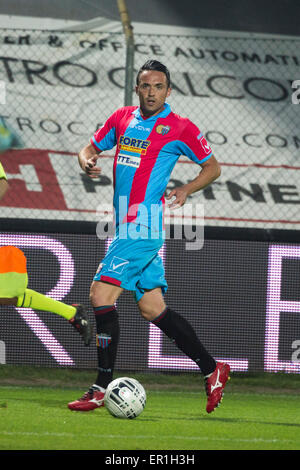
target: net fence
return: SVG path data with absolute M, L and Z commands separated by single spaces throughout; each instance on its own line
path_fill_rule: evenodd
M 160 60 L 170 69 L 172 84 L 172 92 L 168 100 L 174 112 L 191 119 L 201 129 L 221 165 L 222 175 L 217 181 L 204 190 L 191 196 L 189 203 L 204 205 L 205 224 L 210 225 L 298 229 L 299 225 L 300 190 L 298 181 L 300 136 L 299 87 L 300 71 L 299 40 L 283 38 L 239 37 L 224 33 L 218 36 L 191 36 L 135 35 L 135 72 L 149 58 Z M 1 114 L 7 124 L 17 132 L 23 143 L 22 149 L 7 151 L 0 156 L 10 182 L 10 189 L 0 204 L 2 217 L 62 220 L 94 221 L 111 212 L 113 150 L 105 152 L 101 161 L 102 175 L 98 180 L 91 181 L 80 169 L 77 162 L 77 152 L 88 143 L 95 130 L 118 108 L 123 106 L 126 68 L 126 47 L 124 36 L 118 33 L 32 31 L 26 30 L 1 30 L 0 82 L 1 86 Z M 199 168 L 182 155 L 173 171 L 167 191 L 192 179 L 198 174 Z M 138 106 L 138 99 L 133 92 L 133 104 Z
M 223 33 L 217 36 L 135 35 L 135 72 L 150 57 L 166 64 L 171 74 L 172 92 L 168 100 L 174 112 L 191 119 L 201 129 L 221 165 L 222 174 L 215 183 L 190 197 L 190 203 L 204 207 L 205 224 L 214 226 L 298 229 L 299 225 L 300 190 L 298 181 L 300 136 L 299 87 L 300 71 L 299 39 L 260 37 L 239 37 Z M 88 143 L 95 130 L 118 108 L 123 106 L 126 69 L 126 45 L 122 34 L 87 32 L 60 32 L 2 29 L 0 33 L 0 106 L 2 118 L 19 136 L 23 146 L 2 153 L 0 157 L 11 187 L 1 202 L 1 220 L 30 219 L 53 221 L 97 222 L 112 213 L 112 173 L 114 150 L 105 152 L 101 160 L 102 174 L 98 180 L 90 180 L 80 169 L 77 162 L 77 152 Z M 263 243 L 207 240 L 202 251 L 189 252 L 181 240 L 166 240 L 163 257 L 169 284 L 168 296 L 190 320 L 213 355 L 228 360 L 236 371 L 278 371 L 299 372 L 298 344 L 299 306 L 298 297 L 299 250 L 297 246 L 283 248 Z M 45 238 L 44 231 L 40 234 L 2 234 L 4 244 L 15 244 L 26 251 L 30 265 L 30 287 L 46 293 L 58 284 L 57 299 L 88 304 L 87 293 L 94 273 L 107 248 L 104 241 L 98 241 L 94 235 L 56 233 Z M 4 309 L 5 322 L 0 342 L 0 363 L 15 363 L 96 367 L 95 344 L 87 354 L 78 337 L 69 333 L 69 325 L 51 314 L 34 312 L 24 313 L 10 307 Z M 121 323 L 124 330 L 117 368 L 124 370 L 194 370 L 194 366 L 149 324 L 140 319 L 132 298 L 127 292 L 120 302 Z M 167 191 L 192 179 L 198 174 L 199 168 L 182 155 L 172 173 Z M 74 265 L 68 272 L 63 259 L 64 253 L 71 253 Z M 25 353 L 21 359 L 17 346 L 19 336 L 25 338 Z M 70 289 L 58 283 L 59 276 L 66 271 Z M 138 98 L 133 93 L 133 104 L 138 105 Z M 41 266 L 48 275 L 41 277 Z

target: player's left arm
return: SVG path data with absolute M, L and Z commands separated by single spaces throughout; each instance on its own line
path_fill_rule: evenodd
M 209 185 L 220 176 L 221 172 L 220 166 L 214 155 L 211 155 L 210 158 L 200 165 L 201 166 L 201 170 L 197 177 L 188 183 L 181 186 L 173 189 L 166 198 L 167 200 L 173 199 L 169 207 L 172 209 L 183 206 L 189 196 L 194 193 L 198 191 L 203 189 Z

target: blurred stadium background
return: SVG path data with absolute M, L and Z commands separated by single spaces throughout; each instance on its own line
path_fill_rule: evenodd
M 190 198 L 190 203 L 204 207 L 204 245 L 201 250 L 186 250 L 186 240 L 169 237 L 162 250 L 169 287 L 167 302 L 189 318 L 207 347 L 216 358 L 229 361 L 234 372 L 300 372 L 300 244 L 299 240 L 300 100 L 300 56 L 299 7 L 296 1 L 242 1 L 222 2 L 166 1 L 126 2 L 133 28 L 132 44 L 125 37 L 117 3 L 103 0 L 5 2 L 0 0 L 0 96 L 1 116 L 20 136 L 24 148 L 8 150 L 0 157 L 10 182 L 10 189 L 1 203 L 0 243 L 18 245 L 28 257 L 29 287 L 69 303 L 77 301 L 88 305 L 89 284 L 110 240 L 97 239 L 96 230 L 111 220 L 112 179 L 111 174 L 113 152 L 106 153 L 102 161 L 103 174 L 98 181 L 90 181 L 77 165 L 77 153 L 112 112 L 126 103 L 132 63 L 135 71 L 149 58 L 160 60 L 170 68 L 173 90 L 169 102 L 175 112 L 188 117 L 200 126 L 222 167 L 222 175 L 212 186 Z M 89 368 L 96 368 L 96 345 L 86 350 L 62 319 L 47 313 L 1 306 L 0 363 Z M 140 319 L 131 295 L 126 293 L 119 303 L 122 334 L 117 363 L 118 370 L 149 371 L 192 371 L 196 368 L 153 326 Z M 197 169 L 183 156 L 173 171 L 168 190 L 193 178 Z M 194 215 L 188 222 L 194 233 L 203 220 Z M 171 217 L 167 221 L 174 229 L 174 221 Z M 138 104 L 133 93 L 132 104 Z

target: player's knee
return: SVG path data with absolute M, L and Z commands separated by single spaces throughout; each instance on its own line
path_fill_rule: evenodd
M 95 292 L 91 291 L 90 292 L 89 299 L 92 306 L 96 306 L 97 301 L 98 297 Z
M 108 295 L 104 293 L 95 291 L 91 291 L 90 294 L 90 302 L 93 307 L 97 307 L 107 305 L 112 305 L 114 304 L 114 300 Z
M 122 291 L 122 289 L 116 286 L 102 283 L 97 281 L 92 283 L 90 291 L 90 302 L 93 307 L 96 307 L 110 305 L 114 305 Z
M 158 313 L 153 309 L 141 309 L 140 307 L 140 313 L 145 320 L 149 321 L 153 321 L 158 315 Z
M 143 318 L 148 321 L 151 321 L 152 317 L 151 313 L 143 310 L 140 310 L 140 313 Z

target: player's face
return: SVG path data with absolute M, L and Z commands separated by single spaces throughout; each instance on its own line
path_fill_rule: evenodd
M 139 83 L 136 87 L 136 92 L 139 98 L 140 103 L 140 107 L 143 115 L 149 117 L 156 114 L 160 113 L 163 109 L 166 98 L 170 95 L 171 89 L 172 88 L 168 88 L 166 75 L 163 72 L 151 70 L 146 70 L 140 73 L 139 79 Z

